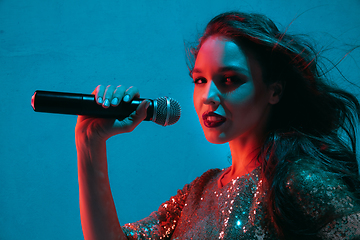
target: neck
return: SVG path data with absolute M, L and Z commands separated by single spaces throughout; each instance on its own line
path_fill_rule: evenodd
M 232 164 L 230 172 L 228 173 L 228 177 L 233 179 L 240 176 L 247 174 L 251 172 L 256 168 L 262 164 L 257 160 L 257 156 L 263 143 L 263 137 L 260 137 L 260 135 L 253 135 L 251 136 L 238 138 L 233 140 L 229 142 L 232 158 Z

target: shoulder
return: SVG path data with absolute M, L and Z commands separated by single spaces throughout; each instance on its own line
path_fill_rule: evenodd
M 346 183 L 341 174 L 332 172 L 325 166 L 317 162 L 310 159 L 302 159 L 289 164 L 286 174 L 286 179 L 282 183 L 280 187 L 280 195 L 282 215 L 287 221 L 283 223 L 290 234 L 298 234 L 305 236 L 317 235 L 320 239 L 352 239 L 351 236 L 355 236 L 359 237 L 357 229 L 360 229 L 360 207 L 359 200 L 355 194 Z M 333 238 L 329 236 L 341 235 L 344 237 L 338 238 Z
M 195 187 L 204 186 L 210 183 L 211 182 L 216 181 L 218 177 L 221 173 L 222 171 L 224 171 L 217 168 L 215 169 L 210 169 L 205 172 L 199 177 L 198 177 L 187 186 L 191 187 L 189 186 Z
M 353 212 L 358 205 L 358 201 L 353 193 L 342 178 L 341 175 L 330 171 L 324 166 L 316 162 L 309 159 L 302 159 L 292 163 L 287 174 L 285 190 L 290 196 L 290 197 L 302 211 L 306 215 L 316 218 L 325 217 L 330 214 L 334 216 Z
M 215 177 L 224 170 L 221 170 L 217 168 L 213 169 L 210 169 L 205 172 L 198 178 L 196 179 L 211 179 Z
M 191 195 L 200 196 L 202 192 L 211 181 L 216 178 L 216 175 L 222 171 L 219 169 L 210 169 L 204 173 L 199 177 L 198 177 L 190 183 L 185 185 L 182 189 L 178 189 L 176 195 L 172 196 L 169 200 L 165 202 L 159 207 L 158 212 L 158 213 L 163 211 L 175 213 L 180 213 L 182 210 L 190 194 Z
M 301 159 L 296 161 L 291 164 L 286 175 L 286 185 L 290 192 L 299 191 L 310 191 L 314 190 L 318 188 L 330 188 L 334 186 L 343 187 L 342 181 L 340 181 L 333 176 L 334 174 L 326 170 L 326 168 L 320 164 L 314 161 L 307 159 Z
M 189 192 L 195 190 L 193 189 L 198 189 L 204 187 L 211 182 L 217 179 L 217 177 L 222 171 L 222 170 L 215 168 L 217 169 L 210 169 L 203 173 L 201 176 L 197 177 L 191 182 L 187 184 L 181 189 L 178 190 L 177 194 L 183 195 L 187 195 Z
M 324 165 L 310 159 L 301 159 L 296 161 L 291 164 L 288 171 L 286 175 L 286 182 L 287 188 L 291 191 L 303 191 L 307 190 L 311 192 L 308 193 L 317 192 L 320 190 L 327 189 L 333 191 L 349 191 L 348 187 L 342 179 L 341 174 L 335 173 L 327 169 Z

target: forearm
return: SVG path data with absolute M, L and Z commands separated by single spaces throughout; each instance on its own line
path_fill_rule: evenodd
M 118 219 L 110 187 L 107 168 L 106 153 L 106 144 L 104 140 L 99 140 L 97 141 L 84 138 L 81 139 L 77 138 L 76 143 L 78 155 L 78 175 L 79 187 L 80 209 L 81 220 L 84 237 L 87 240 L 127 239 L 125 235 L 122 231 Z
M 108 175 L 106 153 L 106 140 L 112 136 L 131 131 L 146 118 L 150 101 L 143 101 L 132 114 L 120 121 L 108 118 L 95 118 L 87 116 L 78 116 L 77 123 L 75 129 L 75 138 L 78 157 L 78 174 L 80 201 L 80 212 L 84 238 L 87 240 L 110 240 L 114 239 L 119 240 L 127 239 L 120 226 L 111 192 Z M 120 85 L 116 87 L 110 85 L 106 87 L 99 85 L 93 93 L 98 104 L 108 109 L 110 103 L 114 106 L 118 106 L 125 96 L 129 96 L 128 101 L 130 101 L 136 96 L 140 96 L 137 88 L 133 87 L 127 88 Z M 117 104 L 113 105 L 113 100 L 117 100 Z

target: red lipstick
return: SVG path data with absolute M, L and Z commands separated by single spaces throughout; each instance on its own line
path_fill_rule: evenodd
M 214 128 L 218 127 L 223 124 L 226 120 L 226 118 L 220 115 L 215 113 L 216 112 L 206 112 L 202 115 L 203 121 L 205 126 L 209 128 Z

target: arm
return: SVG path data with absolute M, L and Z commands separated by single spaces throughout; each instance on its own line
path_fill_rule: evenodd
M 117 215 L 112 195 L 108 176 L 106 150 L 106 140 L 112 136 L 118 134 L 132 131 L 146 116 L 147 103 L 145 101 L 139 105 L 137 110 L 128 117 L 121 121 L 113 119 L 100 119 L 83 116 L 79 116 L 75 130 L 75 137 L 78 159 L 78 170 L 80 209 L 81 220 L 84 237 L 87 240 L 127 239 L 120 226 Z M 99 104 L 104 103 L 106 98 L 111 102 L 113 98 L 122 99 L 126 95 L 130 95 L 130 100 L 139 93 L 134 87 L 127 90 L 120 86 L 116 88 L 111 86 L 106 87 L 100 86 L 95 90 L 96 98 Z M 107 103 L 102 106 L 108 107 Z
M 107 168 L 106 157 L 106 148 L 105 141 L 99 140 L 98 141 L 77 137 L 76 142 L 78 154 L 78 175 L 79 187 L 80 209 L 81 220 L 84 237 L 84 239 L 94 240 L 99 239 L 127 239 L 125 235 L 121 230 L 116 211 L 110 187 Z

